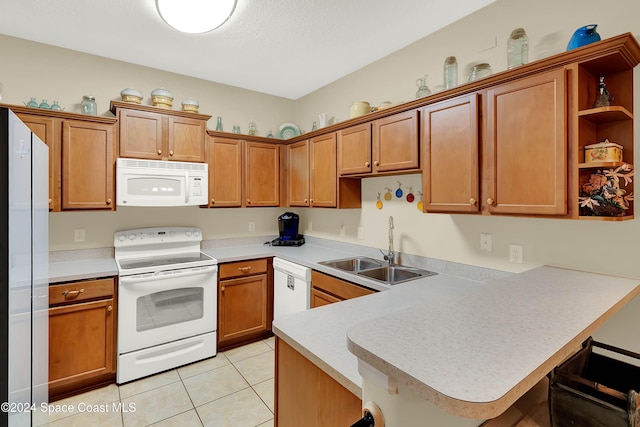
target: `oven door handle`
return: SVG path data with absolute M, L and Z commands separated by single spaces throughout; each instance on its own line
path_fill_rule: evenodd
M 170 270 L 152 273 L 146 273 L 128 276 L 121 276 L 119 279 L 119 284 L 124 285 L 135 284 L 164 279 L 182 277 L 215 273 L 217 270 L 217 265 L 212 265 L 214 266 L 196 267 L 186 269 Z

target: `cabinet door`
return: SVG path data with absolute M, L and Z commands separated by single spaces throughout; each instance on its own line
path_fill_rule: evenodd
M 62 123 L 62 209 L 106 209 L 111 210 L 115 209 L 114 197 L 115 187 L 114 175 L 115 167 L 115 154 L 114 125 L 69 120 Z
M 242 206 L 242 141 L 228 138 L 209 137 L 209 153 L 208 157 L 209 169 L 209 207 L 238 207 Z
M 261 206 L 279 206 L 280 201 L 279 184 L 279 146 L 272 144 L 253 142 L 247 142 L 245 150 L 245 173 L 246 195 L 246 207 Z
M 337 182 L 336 159 L 336 134 L 332 133 L 311 139 L 310 144 L 310 174 L 311 172 L 310 187 L 311 205 L 318 207 L 337 207 Z
M 84 381 L 102 375 L 116 373 L 115 360 L 116 356 L 114 344 L 115 321 L 114 304 L 113 298 L 99 301 L 73 304 L 49 309 L 49 385 L 50 389 Z
M 268 315 L 268 283 L 266 274 L 220 281 L 219 296 L 219 345 L 223 346 L 225 342 L 241 339 L 248 336 L 263 333 L 269 330 Z
M 120 156 L 122 157 L 161 160 L 163 153 L 163 124 L 162 115 L 149 112 L 130 110 L 122 110 L 119 112 L 120 134 Z
M 171 160 L 191 162 L 204 162 L 205 158 L 205 147 L 206 121 L 191 118 L 170 116 L 168 119 L 168 158 Z
M 493 88 L 487 92 L 486 138 L 483 144 L 486 161 L 483 170 L 487 186 L 484 195 L 487 210 L 491 213 L 565 215 L 567 208 L 566 197 L 567 151 L 565 71 L 561 69 L 525 78 Z
M 478 96 L 474 94 L 434 104 L 423 109 L 422 113 L 423 181 L 424 212 L 479 212 L 479 169 Z
M 44 142 L 46 143 L 49 149 L 49 211 L 60 211 L 60 127 L 60 121 L 57 119 L 46 117 L 27 115 L 29 114 L 17 114 L 20 119 Z
M 309 141 L 301 141 L 287 146 L 288 154 L 288 206 L 309 206 L 310 176 L 310 172 Z
M 372 153 L 374 173 L 412 169 L 417 169 L 420 165 L 419 161 L 418 116 L 418 111 L 409 111 L 380 119 L 373 122 Z
M 343 300 L 327 293 L 321 290 L 316 288 L 311 288 L 311 296 L 310 307 L 313 308 L 338 302 L 343 301 Z
M 338 170 L 340 175 L 344 175 L 368 173 L 372 172 L 371 165 L 371 124 L 367 123 L 338 131 L 338 155 Z

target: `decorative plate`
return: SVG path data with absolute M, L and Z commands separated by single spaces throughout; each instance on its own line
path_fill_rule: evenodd
M 278 132 L 280 139 L 286 140 L 300 135 L 300 130 L 295 124 L 289 123 L 284 123 L 279 127 Z

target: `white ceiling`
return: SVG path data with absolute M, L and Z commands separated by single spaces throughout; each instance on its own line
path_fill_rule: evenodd
M 496 0 L 239 0 L 234 14 L 222 27 L 205 34 L 183 34 L 169 27 L 157 14 L 154 0 L 2 0 L 0 19 L 0 33 L 52 45 L 288 98 L 297 99 L 424 37 L 429 34 L 491 3 Z

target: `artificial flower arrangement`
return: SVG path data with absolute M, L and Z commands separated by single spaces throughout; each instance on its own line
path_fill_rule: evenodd
M 622 216 L 629 207 L 634 198 L 632 193 L 627 194 L 626 189 L 620 188 L 621 180 L 623 180 L 625 188 L 631 182 L 634 175 L 634 171 L 631 165 L 625 163 L 614 169 L 598 170 L 597 173 L 589 175 L 589 181 L 582 186 L 582 193 L 579 199 L 581 215 L 592 216 Z

